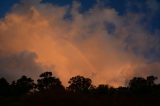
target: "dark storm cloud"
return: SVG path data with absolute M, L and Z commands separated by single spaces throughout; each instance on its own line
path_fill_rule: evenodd
M 26 75 L 34 78 L 38 77 L 38 76 L 43 70 L 43 69 L 39 63 L 37 62 L 36 61 L 37 55 L 34 53 L 29 52 L 25 51 L 23 52 L 22 52 L 15 54 L 11 54 L 1 57 L 0 58 L 0 75 L 1 77 L 5 77 L 11 81 L 11 80 L 16 79 L 22 76 L 22 75 Z

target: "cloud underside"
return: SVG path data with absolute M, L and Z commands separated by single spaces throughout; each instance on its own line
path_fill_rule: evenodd
M 139 22 L 142 16 L 138 14 L 128 13 L 123 16 L 119 16 L 117 12 L 114 8 L 101 8 L 97 5 L 84 13 L 79 13 L 79 4 L 76 2 L 73 3 L 72 8 L 58 6 L 47 3 L 40 3 L 40 0 L 25 0 L 19 4 L 16 4 L 13 8 L 0 22 L 0 75 L 10 79 L 14 79 L 24 74 L 37 78 L 40 73 L 51 69 L 55 76 L 59 77 L 62 81 L 64 85 L 67 85 L 69 78 L 79 74 L 91 78 L 95 84 L 106 83 L 115 86 L 124 85 L 128 80 L 134 76 L 142 76 L 153 75 L 160 76 L 160 65 L 159 61 L 151 61 L 144 55 L 153 49 L 159 51 L 158 39 L 154 37 L 154 35 L 149 33 Z

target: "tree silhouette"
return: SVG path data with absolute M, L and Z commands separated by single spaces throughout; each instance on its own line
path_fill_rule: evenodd
M 121 86 L 117 88 L 117 90 L 118 94 L 122 95 L 126 95 L 130 94 L 129 88 L 127 87 L 123 87 Z
M 158 79 L 157 77 L 153 76 L 148 76 L 147 79 L 147 85 L 150 86 L 154 86 L 155 84 L 155 80 Z
M 15 82 L 12 82 L 12 86 L 15 91 L 16 94 L 19 95 L 25 94 L 29 92 L 29 91 L 33 89 L 35 84 L 34 85 L 34 80 L 32 80 L 32 79 L 25 76 L 23 76 Z
M 38 79 L 37 82 L 37 87 L 39 91 L 47 90 L 52 89 L 64 89 L 64 88 L 61 83 L 61 81 L 57 78 L 52 76 L 52 72 L 45 72 L 41 74 L 40 77 L 42 79 Z
M 68 88 L 66 88 L 70 91 L 75 92 L 88 92 L 91 86 L 92 86 L 91 83 L 92 83 L 91 79 L 83 77 L 84 76 L 76 76 L 74 77 L 73 77 L 70 79 L 68 83 L 70 84 Z
M 96 88 L 96 92 L 99 94 L 108 94 L 109 92 L 109 86 L 107 85 L 101 84 Z
M 9 93 L 10 88 L 9 90 L 9 84 L 5 78 L 0 78 L 0 95 L 3 96 L 7 96 Z
M 58 106 L 61 105 L 70 105 L 82 106 L 84 105 L 91 106 L 95 106 L 99 105 L 106 106 L 110 105 L 115 106 L 136 106 L 157 106 L 160 104 L 159 100 L 160 94 L 160 84 L 155 83 L 155 80 L 158 78 L 154 76 L 149 76 L 146 78 L 138 77 L 134 77 L 134 78 L 130 80 L 128 87 L 125 87 L 121 86 L 117 88 L 115 88 L 105 84 L 101 84 L 97 87 L 92 85 L 92 83 L 91 79 L 83 77 L 84 76 L 77 76 L 70 78 L 69 82 L 69 85 L 66 91 L 64 88 L 61 84 L 60 80 L 59 79 L 52 76 L 52 72 L 45 72 L 41 74 L 40 75 L 40 80 L 39 78 L 36 86 L 37 88 L 35 92 L 36 93 L 29 93 L 29 91 L 31 91 L 35 85 L 32 79 L 25 76 L 23 76 L 16 81 L 14 81 L 10 85 L 5 78 L 0 78 L 0 104 L 5 106 L 18 105 L 34 106 L 39 105 L 37 106 L 54 105 Z M 37 89 L 41 90 L 39 91 L 41 92 L 37 92 Z
M 133 92 L 135 94 L 142 94 L 147 93 L 147 83 L 146 79 L 145 79 L 141 77 L 134 77 L 131 81 L 130 79 L 129 86 L 129 87 L 132 93 Z
M 155 82 L 154 81 L 158 78 L 154 76 L 149 76 L 145 79 L 141 77 L 134 77 L 131 81 L 130 79 L 129 86 L 129 87 L 131 91 L 138 94 L 151 93 L 153 89 L 153 87 L 155 84 Z

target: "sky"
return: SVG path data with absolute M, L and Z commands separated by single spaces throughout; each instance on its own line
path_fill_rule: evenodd
M 141 77 L 145 77 L 149 75 L 154 75 L 160 78 L 160 20 L 160 0 L 4 0 L 0 2 L 0 77 L 4 77 L 10 80 L 14 80 L 23 75 L 29 76 L 37 80 L 39 74 L 46 71 L 52 71 L 55 77 L 59 77 L 63 84 L 67 86 L 68 79 L 77 75 L 82 75 L 91 78 L 94 84 L 108 84 L 112 86 L 125 86 L 131 78 L 136 76 Z

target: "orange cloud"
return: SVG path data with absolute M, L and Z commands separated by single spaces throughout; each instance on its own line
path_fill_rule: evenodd
M 0 21 L 0 51 L 2 51 L 0 57 L 4 57 L 8 54 L 16 54 L 25 51 L 34 53 L 38 56 L 32 60 L 34 64 L 38 64 L 38 68 L 34 70 L 40 70 L 39 73 L 51 69 L 56 76 L 62 80 L 63 84 L 67 85 L 69 78 L 79 74 L 85 76 L 90 77 L 95 84 L 106 83 L 115 86 L 124 85 L 127 80 L 138 73 L 149 73 L 152 69 L 146 72 L 143 70 L 147 67 L 147 61 L 142 55 L 138 56 L 132 50 L 137 47 L 140 48 L 142 53 L 147 50 L 153 45 L 149 45 L 148 42 L 152 42 L 152 39 L 145 29 L 136 23 L 139 18 L 134 15 L 129 14 L 126 16 L 119 16 L 115 10 L 113 9 L 95 7 L 85 13 L 79 13 L 77 3 L 72 9 L 70 13 L 72 16 L 73 20 L 63 19 L 69 9 L 66 7 L 60 7 L 49 4 L 44 4 L 37 2 L 26 2 L 15 5 L 12 11 L 5 16 L 5 18 Z M 105 26 L 107 22 L 111 23 L 115 25 L 115 30 L 113 34 L 109 33 Z M 134 42 L 126 43 L 126 38 L 130 38 Z M 19 69 L 15 67 L 13 74 L 19 73 Z M 24 72 L 24 74 L 29 73 L 33 75 L 33 70 Z M 12 73 L 8 69 L 1 73 Z M 142 66 L 142 70 L 139 70 Z M 160 69 L 158 66 L 157 69 Z M 9 63 L 12 64 L 13 62 Z

